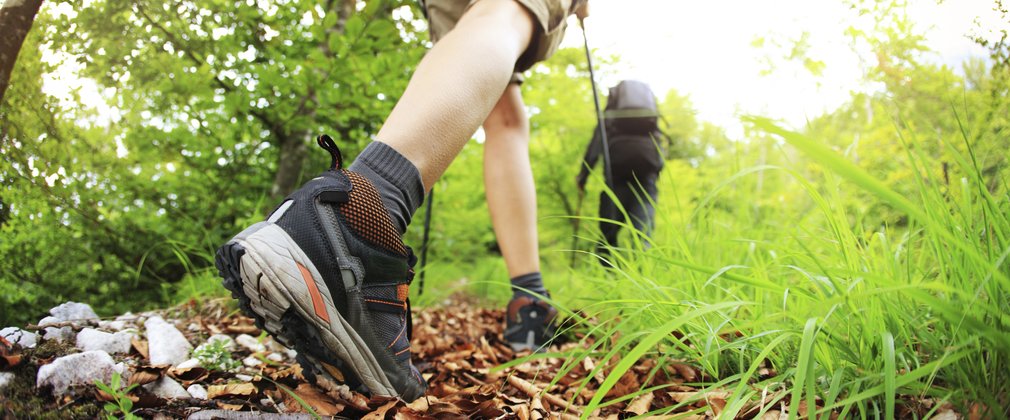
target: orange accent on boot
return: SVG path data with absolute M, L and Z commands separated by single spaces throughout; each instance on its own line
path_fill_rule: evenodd
M 409 295 L 409 284 L 397 284 L 397 299 L 401 301 L 406 301 Z
M 318 317 L 327 322 L 331 322 L 322 297 L 315 283 L 311 274 L 307 268 L 300 263 L 295 262 L 305 282 L 309 292 L 315 313 Z

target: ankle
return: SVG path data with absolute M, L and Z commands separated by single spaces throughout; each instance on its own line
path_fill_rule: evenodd
M 540 272 L 534 272 L 514 277 L 510 281 L 514 298 L 522 296 L 526 296 L 539 299 L 544 296 L 550 296 L 543 284 L 542 277 Z
M 359 174 L 369 180 L 376 188 L 387 211 L 395 226 L 401 235 L 405 232 L 413 214 L 420 206 L 424 199 L 424 191 L 419 171 L 413 164 L 393 148 L 381 142 L 372 142 L 361 153 L 348 169 Z

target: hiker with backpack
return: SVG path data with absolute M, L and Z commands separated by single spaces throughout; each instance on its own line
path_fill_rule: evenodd
M 656 183 L 664 164 L 663 158 L 658 147 L 658 139 L 663 136 L 658 126 L 658 114 L 656 97 L 648 85 L 640 81 L 626 80 L 610 89 L 604 114 L 603 131 L 598 123 L 584 156 L 581 169 L 576 179 L 579 190 L 583 194 L 590 171 L 603 154 L 605 142 L 609 155 L 610 175 L 607 184 L 630 219 L 631 225 L 647 237 L 651 234 L 654 224 L 654 204 L 658 196 Z M 624 215 L 605 190 L 600 195 L 599 205 L 600 227 L 605 243 L 598 245 L 596 251 L 603 265 L 609 266 L 609 249 L 618 246 L 618 235 L 624 222 Z M 646 240 L 642 246 L 649 247 Z
M 411 315 L 408 297 L 416 259 L 401 238 L 423 199 L 481 124 L 486 131 L 485 182 L 492 222 L 511 280 L 514 295 L 507 308 L 505 339 L 513 348 L 540 349 L 553 335 L 552 321 L 558 312 L 540 298 L 548 294 L 541 277 L 536 229 L 536 204 L 528 153 L 529 128 L 516 74 L 551 56 L 562 39 L 568 15 L 587 16 L 586 0 L 428 0 L 421 3 L 430 24 L 434 46 L 419 63 L 406 88 L 373 140 L 347 168 L 334 139 L 321 135 L 316 142 L 331 154 L 330 168 L 291 194 L 263 221 L 250 226 L 220 248 L 215 261 L 225 285 L 239 301 L 239 306 L 280 343 L 296 349 L 307 379 L 323 378 L 380 396 L 398 396 L 410 402 L 424 394 L 427 384 L 411 361 Z

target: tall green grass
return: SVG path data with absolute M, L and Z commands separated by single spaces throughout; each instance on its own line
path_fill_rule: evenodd
M 933 415 L 946 402 L 965 414 L 972 409 L 987 417 L 1004 417 L 1010 413 L 1010 317 L 1006 314 L 1010 293 L 1010 218 L 1006 190 L 991 192 L 976 163 L 972 143 L 977 140 L 965 131 L 946 147 L 962 180 L 949 185 L 926 169 L 932 161 L 913 145 L 921 139 L 901 137 L 917 184 L 913 196 L 901 195 L 845 157 L 817 141 L 761 118 L 748 118 L 754 129 L 771 136 L 772 146 L 788 157 L 789 166 L 734 163 L 734 173 L 697 197 L 681 197 L 674 173 L 666 171 L 657 232 L 649 249 L 639 245 L 645 239 L 632 232 L 613 255 L 614 269 L 598 268 L 593 254 L 585 254 L 559 299 L 568 310 L 579 308 L 586 347 L 567 355 L 571 366 L 590 354 L 605 360 L 620 355 L 584 412 L 618 401 L 604 396 L 629 368 L 644 358 L 687 361 L 704 371 L 695 387 L 732 391 L 722 416 L 730 418 L 764 398 L 762 413 L 785 404 L 791 416 L 799 416 L 801 401 L 806 403 L 808 417 L 837 413 L 843 418 Z M 887 206 L 907 216 L 907 226 L 872 225 L 859 209 L 873 205 Z M 911 410 L 908 403 L 932 400 L 931 410 Z M 856 192 L 876 201 L 852 204 Z M 897 136 L 910 135 L 897 127 Z

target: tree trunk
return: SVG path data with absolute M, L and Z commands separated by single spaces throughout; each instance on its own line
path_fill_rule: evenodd
M 278 163 L 276 175 L 270 191 L 271 202 L 266 205 L 273 206 L 296 188 L 301 174 L 304 161 L 307 154 L 307 141 L 305 132 L 300 134 L 289 135 L 281 139 L 278 159 Z
M 4 34 L 0 38 L 0 100 L 2 100 L 7 89 L 14 65 L 21 47 L 31 27 L 43 0 L 7 0 L 0 8 L 0 33 Z
M 268 205 L 273 206 L 296 188 L 302 172 L 304 162 L 307 155 L 307 144 L 312 142 L 313 133 L 302 132 L 281 137 L 277 170 L 270 192 L 271 201 Z M 330 13 L 336 13 L 339 18 L 333 27 L 326 28 L 326 33 L 342 33 L 347 20 L 355 11 L 355 0 L 332 0 L 326 3 L 326 10 Z M 311 118 L 315 116 L 317 106 L 315 92 L 315 86 L 307 86 L 306 101 L 312 106 L 305 106 L 300 113 Z M 329 49 L 327 40 L 323 38 L 318 46 L 325 56 L 334 59 L 333 52 Z

